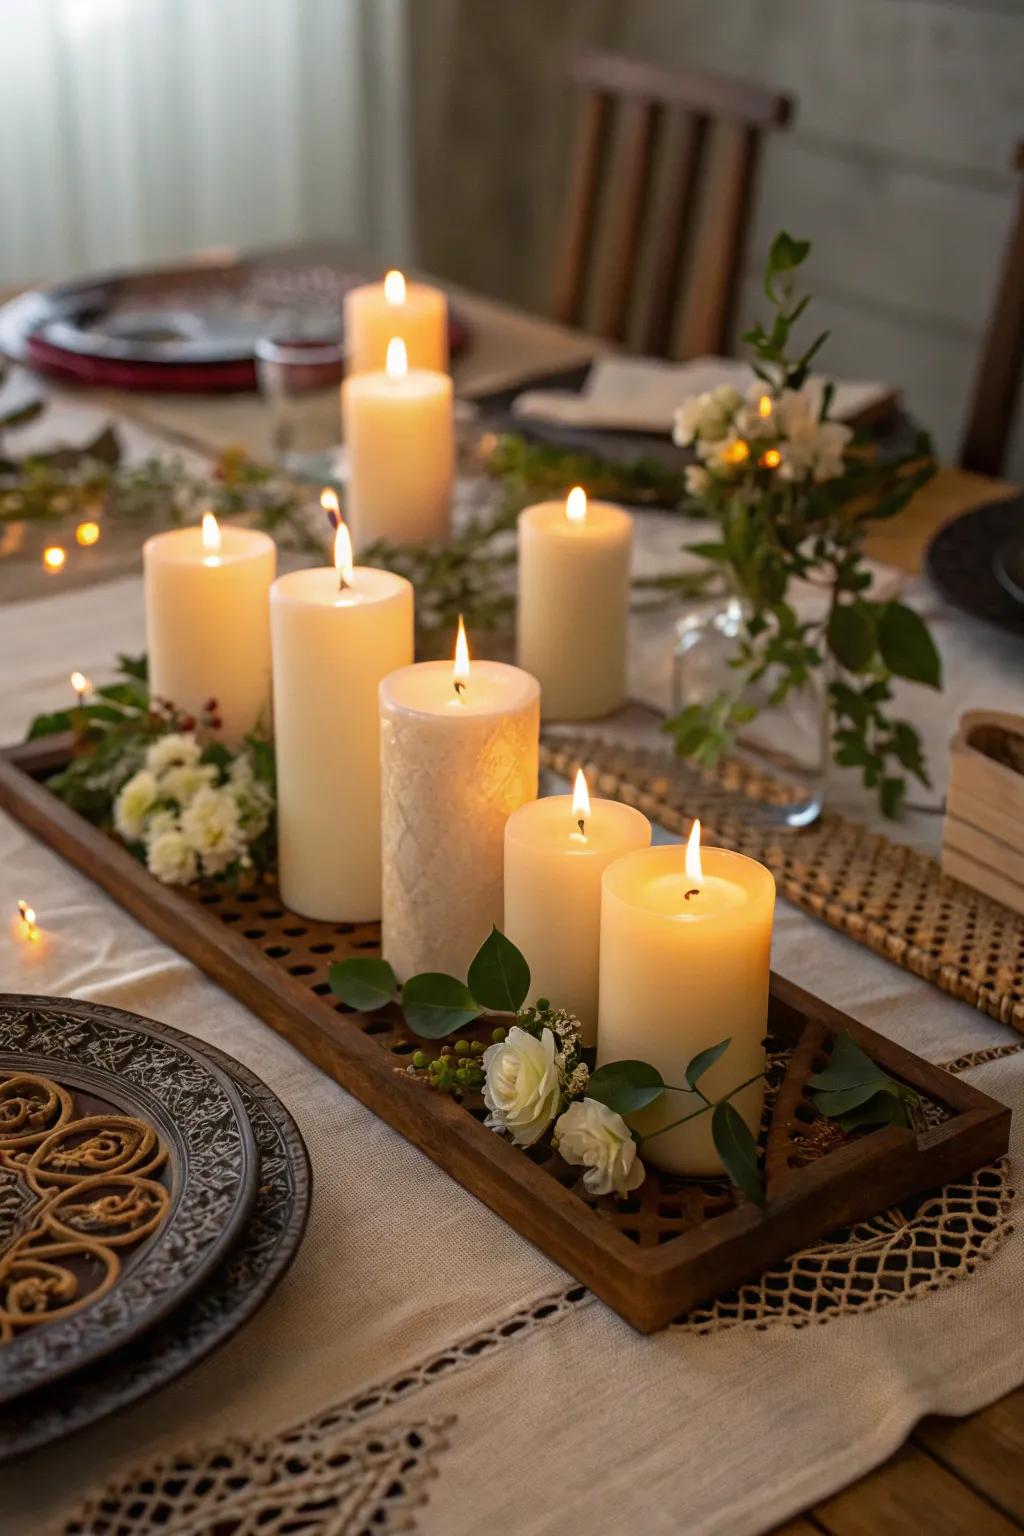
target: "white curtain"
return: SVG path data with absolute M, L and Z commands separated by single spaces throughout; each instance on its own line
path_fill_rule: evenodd
M 367 247 L 397 262 L 409 259 L 409 210 L 404 0 L 0 0 L 0 282 L 15 282 L 172 257 L 214 245 L 260 247 L 325 235 Z

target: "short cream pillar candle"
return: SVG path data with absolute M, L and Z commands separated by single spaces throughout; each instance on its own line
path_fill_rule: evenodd
M 454 446 L 452 379 L 440 371 L 409 370 L 403 342 L 397 338 L 389 345 L 386 369 L 346 379 L 342 393 L 344 432 L 350 467 L 346 510 L 357 552 L 380 538 L 399 544 L 422 544 L 444 540 L 450 533 Z
M 547 797 L 524 805 L 509 818 L 505 833 L 505 933 L 525 956 L 531 971 L 531 1000 L 543 997 L 575 1014 L 580 1021 L 584 1046 L 594 1046 L 597 1036 L 601 880 L 604 871 L 615 858 L 650 845 L 651 825 L 642 813 L 628 805 L 604 799 L 590 800 L 582 770 L 578 772 L 573 795 Z
M 280 577 L 271 589 L 278 808 L 279 880 L 283 904 L 300 914 L 325 921 L 350 922 L 379 919 L 381 912 L 380 796 L 378 693 L 381 677 L 411 661 L 413 653 L 414 603 L 412 586 L 403 578 L 380 569 L 352 567 L 345 526 L 338 526 L 335 568 L 304 569 Z
M 524 509 L 518 522 L 518 664 L 537 678 L 541 686 L 542 715 L 547 719 L 572 720 L 596 718 L 611 713 L 625 702 L 632 518 L 618 506 L 588 500 L 582 488 L 576 487 L 565 502 L 545 502 Z
M 425 662 L 391 673 L 380 687 L 381 723 L 383 887 L 382 951 L 401 981 L 423 970 L 443 971 L 465 979 L 471 959 L 493 926 L 503 927 L 503 850 L 505 825 L 509 815 L 537 794 L 539 743 L 539 690 L 535 680 L 513 666 L 487 661 L 468 662 L 461 622 L 456 661 Z
M 685 1066 L 699 1052 L 730 1036 L 730 1047 L 701 1080 L 702 1092 L 713 1099 L 764 1071 L 771 940 L 775 892 L 773 876 L 762 864 L 732 851 L 699 847 L 699 822 L 685 854 L 679 846 L 661 846 L 626 855 L 605 870 L 602 891 L 598 1065 L 621 1059 L 641 1059 L 656 1067 L 667 1084 L 682 1084 Z M 663 1169 L 689 1176 L 721 1175 L 724 1168 L 713 1145 L 710 1112 L 642 1143 L 641 1158 Z M 667 1092 L 650 1107 L 628 1118 L 643 1137 L 701 1108 L 700 1096 L 685 1090 Z M 765 1087 L 759 1078 L 731 1100 L 756 1137 Z
M 349 376 L 383 370 L 389 341 L 396 336 L 404 342 L 412 369 L 447 371 L 449 364 L 447 303 L 444 293 L 436 287 L 416 282 L 407 282 L 400 271 L 389 271 L 382 283 L 360 285 L 346 293 L 343 303 L 347 371 Z
M 213 514 L 207 513 L 200 525 L 170 530 L 150 537 L 143 546 L 144 581 L 150 694 L 176 705 L 183 713 L 198 718 L 209 700 L 215 700 L 221 738 L 232 747 L 261 723 L 269 728 L 271 669 L 268 593 L 276 571 L 276 548 L 272 539 L 260 531 L 229 526 L 220 528 Z

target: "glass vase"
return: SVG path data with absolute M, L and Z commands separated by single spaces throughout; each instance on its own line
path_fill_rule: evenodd
M 747 610 L 742 599 L 732 594 L 692 604 L 677 622 L 673 662 L 673 713 L 693 704 L 709 705 L 726 696 L 755 710 L 751 720 L 735 728 L 735 740 L 718 766 L 724 793 L 734 795 L 745 821 L 798 829 L 814 821 L 822 810 L 829 757 L 827 674 L 825 665 L 812 670 L 806 684 L 790 689 L 777 705 L 770 697 L 773 684 L 771 672 L 757 684 L 748 684 L 733 663 L 744 635 Z

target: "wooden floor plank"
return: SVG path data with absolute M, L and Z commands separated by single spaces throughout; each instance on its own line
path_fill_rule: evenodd
M 962 1481 L 983 1495 L 1024 1527 L 1024 1388 L 1011 1394 L 969 1418 L 957 1419 L 930 1417 L 917 1426 L 913 1438 Z
M 918 1446 L 908 1443 L 880 1468 L 856 1484 L 812 1509 L 812 1516 L 830 1536 L 966 1536 L 1016 1536 L 1022 1527 L 999 1511 Z

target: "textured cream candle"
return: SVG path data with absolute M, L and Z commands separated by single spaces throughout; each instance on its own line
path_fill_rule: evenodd
M 527 958 L 531 973 L 531 1001 L 542 996 L 576 1014 L 583 1027 L 583 1043 L 595 1045 L 597 1028 L 601 881 L 603 872 L 615 858 L 650 844 L 651 824 L 637 809 L 601 798 L 590 802 L 582 770 L 577 776 L 574 794 L 545 798 L 525 804 L 509 818 L 505 833 L 505 933 Z
M 444 540 L 450 531 L 454 446 L 452 383 L 442 372 L 408 371 L 403 344 L 397 338 L 389 348 L 386 371 L 363 374 L 345 381 L 342 394 L 345 439 L 350 463 L 346 510 L 357 551 L 382 538 L 401 544 L 421 544 Z
M 390 271 L 383 282 L 363 285 L 348 291 L 343 301 L 347 372 L 349 376 L 383 370 L 389 341 L 396 336 L 405 343 L 410 366 L 415 369 L 447 371 L 449 365 L 447 302 L 444 294 L 435 287 L 420 283 L 407 283 L 400 271 Z
M 279 879 L 283 904 L 304 916 L 339 922 L 378 919 L 381 912 L 380 804 L 378 690 L 382 677 L 413 658 L 413 587 L 402 577 L 376 569 L 349 566 L 343 524 L 337 540 L 338 567 L 300 570 L 277 579 L 271 591 L 278 796 Z
M 207 513 L 201 526 L 191 526 L 153 535 L 143 546 L 146 624 L 150 696 L 171 702 L 186 713 L 198 718 L 211 698 L 216 700 L 223 741 L 234 746 L 261 722 L 269 728 L 271 669 L 268 593 L 276 571 L 276 546 L 263 532 L 230 526 L 220 528 L 212 514 Z
M 503 926 L 503 850 L 505 823 L 512 812 L 537 795 L 540 694 L 535 680 L 516 668 L 497 662 L 457 660 L 455 669 L 449 661 L 422 663 L 394 672 L 381 683 L 383 902 L 382 950 L 401 980 L 423 970 L 445 971 L 464 979 L 471 959 L 493 925 Z
M 715 847 L 699 850 L 701 873 L 692 858 L 696 843 L 691 840 L 688 869 L 680 846 L 656 847 L 627 855 L 604 871 L 602 890 L 598 1064 L 623 1059 L 642 1059 L 657 1067 L 668 1084 L 681 1084 L 686 1064 L 699 1052 L 731 1036 L 731 1046 L 700 1082 L 703 1092 L 713 1099 L 763 1070 L 775 884 L 769 871 L 751 858 Z M 710 1112 L 642 1144 L 642 1159 L 673 1172 L 694 1176 L 722 1174 L 723 1169 L 711 1137 Z M 645 1136 L 701 1107 L 696 1093 L 670 1092 L 629 1120 Z M 756 1137 L 761 1114 L 765 1084 L 760 1079 L 731 1100 Z
M 624 510 L 606 503 L 589 503 L 581 488 L 574 489 L 565 502 L 545 502 L 527 508 L 520 514 L 518 526 L 518 664 L 539 679 L 543 714 L 546 719 L 573 720 L 595 718 L 611 713 L 625 702 L 632 520 Z

